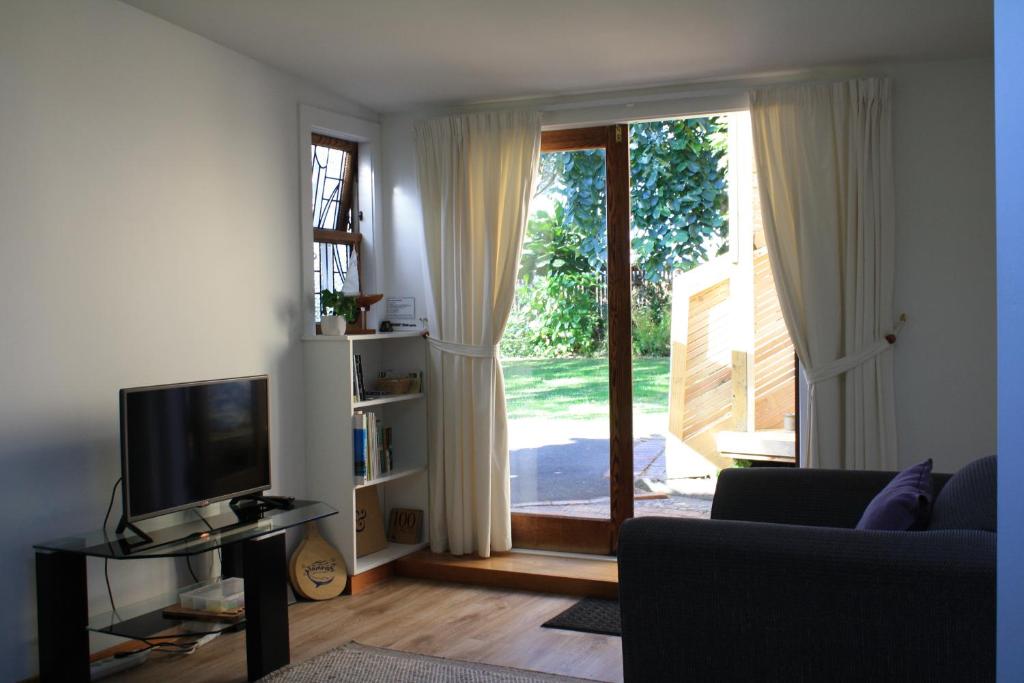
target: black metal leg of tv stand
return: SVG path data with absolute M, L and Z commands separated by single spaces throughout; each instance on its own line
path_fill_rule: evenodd
M 241 545 L 242 567 L 246 613 L 246 648 L 248 679 L 254 681 L 289 663 L 289 629 L 287 607 L 287 565 L 285 535 L 283 530 L 273 534 L 243 541 Z
M 90 655 L 88 627 L 88 600 L 85 556 L 72 553 L 38 551 L 36 555 L 36 574 L 39 676 L 41 682 L 89 682 L 90 678 Z

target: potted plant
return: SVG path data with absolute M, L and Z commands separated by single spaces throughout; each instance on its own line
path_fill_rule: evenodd
M 343 293 L 325 289 L 321 291 L 321 330 L 323 334 L 337 336 L 344 334 L 348 323 L 355 323 L 358 317 L 359 309 L 355 296 L 347 296 Z

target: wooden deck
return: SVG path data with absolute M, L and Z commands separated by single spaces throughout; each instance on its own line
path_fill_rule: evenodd
M 717 447 L 723 456 L 738 459 L 796 463 L 796 435 L 794 431 L 778 430 L 763 430 L 752 432 L 742 432 L 722 431 L 717 434 Z

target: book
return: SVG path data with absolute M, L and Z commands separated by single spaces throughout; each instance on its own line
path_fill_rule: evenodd
M 353 372 L 353 379 L 355 387 L 355 397 L 357 401 L 361 401 L 366 400 L 366 393 L 364 383 L 361 355 L 359 354 L 353 354 L 353 361 L 354 365 Z
M 366 462 L 366 417 L 364 413 L 360 411 L 356 411 L 353 415 L 353 446 L 354 476 L 357 485 L 365 482 L 367 477 Z
M 366 415 L 366 435 L 367 471 L 366 475 L 368 481 L 377 478 L 378 472 L 376 453 L 376 414 L 369 411 Z
M 353 416 L 354 453 L 356 484 L 368 483 L 390 473 L 394 470 L 392 447 L 392 428 L 383 425 L 377 414 L 371 411 L 356 411 Z

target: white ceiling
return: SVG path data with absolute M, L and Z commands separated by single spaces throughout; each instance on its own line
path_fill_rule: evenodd
M 663 85 L 701 79 L 751 75 L 788 69 L 873 62 L 987 56 L 992 50 L 992 0 L 123 0 L 228 47 L 323 86 L 379 112 L 389 112 L 421 106 Z

